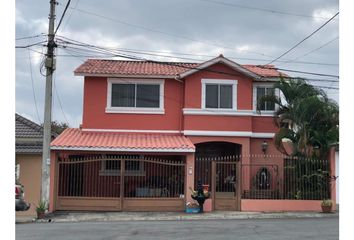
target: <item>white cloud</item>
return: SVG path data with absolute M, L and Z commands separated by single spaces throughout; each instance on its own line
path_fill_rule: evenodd
M 246 51 L 246 52 L 250 50 L 251 47 L 248 45 L 244 45 L 236 47 L 237 51 L 242 52 Z
M 315 21 L 318 22 L 324 22 L 326 18 L 329 19 L 335 15 L 335 14 L 339 11 L 333 8 L 327 8 L 325 9 L 318 9 L 314 10 L 312 16 L 313 16 Z

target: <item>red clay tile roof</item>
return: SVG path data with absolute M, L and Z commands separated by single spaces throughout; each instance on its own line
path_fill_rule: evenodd
M 246 64 L 248 65 L 240 65 L 243 67 L 247 69 L 252 72 L 256 73 L 256 74 L 261 76 L 264 77 L 278 77 L 283 76 L 285 77 L 289 75 L 287 75 L 273 68 L 276 66 L 272 65 L 265 65 L 262 67 L 260 67 L 256 65 L 252 65 Z
M 191 69 L 199 66 L 199 63 L 184 63 L 170 62 L 160 63 L 145 61 L 131 61 L 111 60 L 93 59 L 89 59 L 75 70 L 75 74 L 80 74 L 84 75 L 89 74 L 113 74 L 136 75 L 162 75 L 173 76 L 182 73 Z M 262 77 L 271 77 L 288 76 L 272 68 L 275 66 L 271 65 L 266 65 L 265 69 L 255 65 L 241 65 L 241 66 L 254 73 Z
M 61 135 L 51 142 L 51 149 L 55 150 L 61 149 L 66 150 L 111 151 L 152 152 L 194 152 L 195 147 L 191 141 L 181 134 L 135 133 L 107 132 L 91 132 L 73 128 L 67 128 Z
M 200 64 L 192 63 L 169 63 L 161 64 L 152 62 L 142 61 L 131 61 L 111 60 L 93 59 L 89 59 L 77 68 L 74 72 L 82 74 L 117 74 L 140 75 L 176 75 L 189 69 L 195 67 Z

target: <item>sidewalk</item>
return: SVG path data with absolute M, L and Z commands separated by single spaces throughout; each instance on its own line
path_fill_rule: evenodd
M 46 219 L 40 220 L 36 220 L 32 218 L 17 218 L 16 223 L 45 222 L 83 222 L 96 221 L 100 222 L 109 221 L 147 221 L 190 220 L 231 219 L 273 219 L 278 218 L 312 218 L 335 217 L 339 216 L 338 212 L 329 213 L 295 212 L 266 213 L 258 212 L 249 212 L 217 211 L 200 214 L 194 214 L 179 212 L 74 212 L 58 212 L 48 215 Z

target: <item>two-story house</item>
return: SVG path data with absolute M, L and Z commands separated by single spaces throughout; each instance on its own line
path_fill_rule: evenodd
M 266 196 L 276 196 L 282 188 L 276 178 L 282 175 L 283 158 L 265 158 L 266 154 L 279 155 L 272 138 L 277 129 L 273 121 L 273 114 L 276 106 L 268 103 L 261 106 L 261 111 L 256 111 L 256 103 L 258 98 L 266 94 L 280 94 L 274 91 L 273 85 L 280 77 L 286 75 L 269 66 L 241 65 L 221 55 L 203 63 L 189 63 L 107 60 L 89 59 L 75 70 L 75 75 L 84 77 L 84 92 L 82 125 L 77 129 L 67 129 L 51 143 L 52 156 L 51 161 L 51 210 L 183 211 L 188 202 L 192 202 L 190 188 L 195 189 L 198 182 L 209 186 L 212 194 L 209 202 L 214 210 L 244 210 L 248 208 L 242 206 L 242 198 L 256 198 L 259 193 L 251 192 L 254 186 Z

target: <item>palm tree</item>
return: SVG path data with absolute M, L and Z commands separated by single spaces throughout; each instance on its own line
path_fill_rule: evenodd
M 261 97 L 257 103 L 258 112 L 264 102 L 276 103 L 277 107 L 274 116 L 274 121 L 279 130 L 275 136 L 275 143 L 279 151 L 286 154 L 283 142 L 284 138 L 292 141 L 293 151 L 292 155 L 311 157 L 314 155 L 321 158 L 326 157 L 331 143 L 338 141 L 338 122 L 339 109 L 337 104 L 329 99 L 324 91 L 306 83 L 303 79 L 288 80 L 282 79 L 274 84 L 274 88 L 280 90 L 282 96 L 268 95 Z

